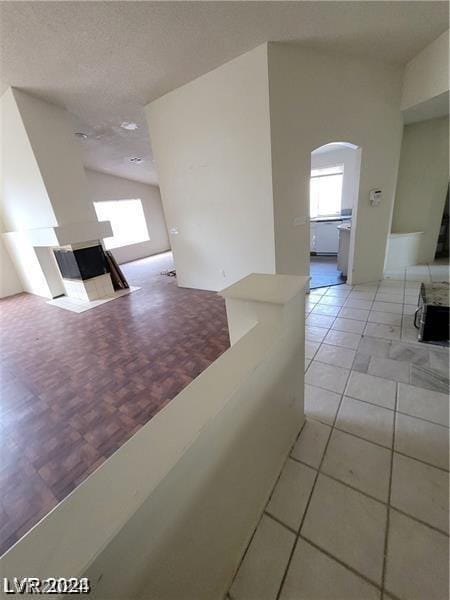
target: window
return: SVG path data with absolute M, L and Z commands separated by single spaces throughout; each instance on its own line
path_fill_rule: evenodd
M 94 202 L 94 207 L 99 221 L 110 221 L 112 226 L 113 236 L 104 240 L 105 248 L 110 249 L 146 241 L 150 239 L 144 214 L 141 199 L 127 199 L 114 201 Z
M 320 169 L 312 169 L 310 183 L 310 218 L 324 217 L 337 215 L 341 213 L 342 186 L 343 176 L 343 165 L 333 167 Z

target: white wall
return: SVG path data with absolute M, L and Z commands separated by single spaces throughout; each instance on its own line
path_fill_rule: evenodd
M 8 89 L 0 99 L 1 119 L 0 154 L 1 206 L 5 231 L 15 231 L 57 225 L 57 221 L 43 179 L 12 90 Z
M 77 144 L 68 112 L 63 108 L 41 100 L 14 88 L 12 92 L 15 98 L 41 174 L 57 221 L 58 225 L 97 220 L 93 207 L 89 200 L 87 184 L 81 156 L 81 152 Z M 32 224 L 29 228 L 38 227 Z M 52 222 L 46 225 L 51 226 Z
M 127 262 L 168 250 L 170 246 L 165 219 L 162 207 L 160 193 L 157 187 L 89 170 L 86 170 L 90 198 L 96 202 L 126 199 L 141 199 L 145 218 L 149 234 L 150 240 L 143 242 L 113 249 L 112 252 L 118 263 L 123 263 Z
M 311 156 L 311 169 L 318 169 L 342 165 L 344 166 L 344 170 L 342 186 L 342 209 L 352 209 L 358 199 L 359 183 L 360 154 L 358 150 L 346 147 L 336 149 L 332 149 L 318 153 L 313 152 Z
M 26 233 L 21 230 L 16 232 L 7 232 L 2 235 L 3 242 L 10 257 L 12 257 L 14 267 L 23 287 L 23 291 L 48 298 L 52 298 L 53 296 L 49 286 L 43 269 L 35 250 L 31 244 Z
M 179 234 L 170 236 L 177 271 L 178 282 L 181 286 L 217 290 L 252 272 L 274 273 L 275 268 L 270 143 L 267 46 L 263 45 L 151 103 L 147 108 L 152 145 L 156 159 L 163 204 L 169 230 L 176 228 Z
M 270 105 L 277 273 L 307 274 L 309 269 L 309 229 L 308 225 L 309 201 L 310 154 L 312 150 L 334 141 L 349 142 L 361 148 L 361 167 L 358 205 L 353 209 L 353 220 L 351 250 L 354 246 L 354 263 L 349 275 L 354 283 L 382 278 L 387 238 L 389 233 L 401 140 L 402 124 L 400 109 L 401 68 L 386 64 L 327 54 L 323 54 L 293 45 L 269 43 L 269 58 Z M 377 207 L 369 206 L 369 190 L 381 187 L 384 201 Z
M 47 297 L 53 297 L 63 293 L 62 281 L 50 248 L 33 248 L 33 232 L 40 229 L 38 237 L 45 237 L 44 231 L 51 233 L 50 237 L 54 239 L 53 227 L 84 229 L 84 224 L 103 230 L 98 224 L 93 205 L 90 199 L 80 151 L 76 144 L 68 112 L 62 108 L 41 100 L 19 90 L 9 88 L 1 98 L 1 154 L 0 158 L 1 200 L 1 209 L 4 227 L 3 241 L 25 291 Z
M 7 250 L 2 238 L 0 236 L 0 298 L 1 298 L 19 293 L 23 291 L 23 286 Z
M 354 283 L 382 278 L 387 238 L 390 228 L 402 129 L 400 106 L 402 68 L 382 63 L 319 53 L 289 44 L 272 43 L 263 45 L 154 102 L 148 108 L 149 124 L 161 182 L 162 197 L 169 229 L 176 228 L 180 232 L 171 238 L 181 285 L 218 289 L 224 280 L 238 279 L 249 271 L 307 274 L 309 269 L 309 184 L 311 151 L 333 141 L 349 142 L 361 148 L 361 168 L 358 204 L 354 208 L 351 248 L 355 257 L 350 276 Z M 369 191 L 375 188 L 383 189 L 383 202 L 375 208 L 369 204 Z
M 397 187 L 392 226 L 392 233 L 405 233 L 419 231 L 423 231 L 420 242 L 419 261 L 422 263 L 431 262 L 434 258 L 446 195 L 449 175 L 449 121 L 447 117 L 405 125 L 403 134 Z
M 50 293 L 49 297 L 54 298 L 65 294 L 65 289 L 60 271 L 52 248 L 48 247 L 34 247 L 33 249 L 41 269 L 43 273 Z
M 419 257 L 421 242 L 423 236 L 423 232 L 411 232 L 409 233 L 391 233 L 388 237 L 388 244 L 385 265 L 385 274 L 390 273 L 393 277 L 392 273 L 400 271 L 400 279 L 404 268 L 409 266 L 416 265 L 420 262 Z
M 434 98 L 449 91 L 449 32 L 448 30 L 440 36 L 425 48 L 406 65 L 404 75 L 401 105 L 402 111 Z

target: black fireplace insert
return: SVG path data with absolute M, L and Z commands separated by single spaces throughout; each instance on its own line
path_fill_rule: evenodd
M 84 280 L 99 276 L 108 273 L 108 268 L 103 249 L 101 245 L 97 245 L 74 250 L 68 250 L 60 249 L 54 250 L 56 260 L 63 278 L 72 279 Z

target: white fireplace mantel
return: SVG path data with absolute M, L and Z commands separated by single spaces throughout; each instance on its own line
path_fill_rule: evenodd
M 52 227 L 33 229 L 26 232 L 32 246 L 37 247 L 58 247 L 102 239 L 113 235 L 111 225 L 109 221 L 88 221 L 90 222 L 73 223 Z

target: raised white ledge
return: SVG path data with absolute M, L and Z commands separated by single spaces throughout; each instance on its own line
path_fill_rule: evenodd
M 388 238 L 387 251 L 385 265 L 385 270 L 390 271 L 418 264 L 420 261 L 420 249 L 423 232 L 401 232 L 389 234 Z
M 415 236 L 420 235 L 424 233 L 423 231 L 418 231 L 414 232 L 396 233 L 392 233 L 388 236 L 392 238 L 397 238 L 411 236 Z
M 240 338 L 174 398 L 8 551 L 0 560 L 0 576 L 12 578 L 26 573 L 39 578 L 88 576 L 93 586 L 91 600 L 116 600 L 144 598 L 174 599 L 183 588 L 184 598 L 223 598 L 230 584 L 230 578 L 260 518 L 276 479 L 303 423 L 304 364 L 304 287 L 308 277 L 253 274 L 225 291 L 227 305 L 232 304 L 232 318 L 239 320 Z M 251 323 L 245 334 L 241 320 Z
M 228 287 L 220 291 L 219 295 L 226 299 L 249 300 L 256 302 L 263 302 L 277 304 L 286 304 L 302 290 L 306 287 L 309 281 L 309 277 L 303 276 L 296 276 L 280 274 L 275 275 L 267 274 L 255 273 L 249 275 Z

